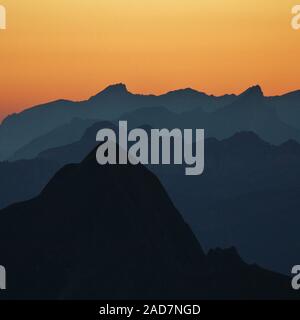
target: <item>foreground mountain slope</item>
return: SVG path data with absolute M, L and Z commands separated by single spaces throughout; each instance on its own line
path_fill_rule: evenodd
M 205 248 L 236 246 L 242 256 L 246 261 L 255 262 L 269 269 L 283 273 L 290 274 L 291 266 L 298 262 L 299 252 L 299 243 L 295 229 L 300 222 L 298 211 L 300 204 L 300 145 L 296 142 L 291 140 L 279 146 L 270 145 L 251 132 L 241 132 L 227 139 L 220 141 L 213 138 L 205 139 L 205 170 L 203 175 L 199 177 L 189 177 L 184 175 L 184 168 L 180 166 L 150 166 L 150 168 L 160 179 L 174 203 L 192 228 L 198 238 Z M 66 146 L 50 149 L 41 153 L 38 158 L 32 161 L 7 163 L 0 163 L 0 172 L 4 178 L 0 181 L 0 189 L 1 193 L 0 208 L 9 204 L 31 198 L 39 193 L 41 189 L 58 169 L 65 164 L 81 162 L 85 157 L 97 144 L 95 137 L 98 130 L 102 128 L 112 128 L 117 131 L 116 127 L 108 122 L 98 122 L 87 130 L 80 141 Z M 273 234 L 281 234 L 275 238 Z M 284 251 L 285 259 L 281 259 Z M 46 163 L 50 164 L 48 169 Z
M 34 159 L 32 160 L 21 160 L 13 162 L 0 162 L 0 209 L 17 202 L 28 200 L 38 195 L 61 166 L 59 162 L 45 159 Z
M 155 176 L 142 166 L 99 166 L 95 160 L 95 154 L 93 151 L 80 165 L 69 165 L 60 170 L 36 199 L 17 204 L 0 211 L 0 264 L 5 266 L 10 275 L 9 288 L 1 297 L 6 298 L 107 298 L 263 298 L 294 298 L 288 278 L 243 263 L 237 255 L 231 252 L 215 251 L 206 256 L 189 228 L 184 222 Z

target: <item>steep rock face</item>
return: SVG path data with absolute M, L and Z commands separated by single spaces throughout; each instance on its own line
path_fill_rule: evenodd
M 288 278 L 255 267 L 249 266 L 237 258 L 232 259 L 232 253 L 221 252 L 217 254 L 205 256 L 198 242 L 173 205 L 156 177 L 142 166 L 100 166 L 96 163 L 94 150 L 84 161 L 77 165 L 69 165 L 60 170 L 36 199 L 17 204 L 0 211 L 0 264 L 5 266 L 9 275 L 9 289 L 1 296 L 5 298 L 77 298 L 119 299 L 144 298 L 287 298 L 294 297 Z

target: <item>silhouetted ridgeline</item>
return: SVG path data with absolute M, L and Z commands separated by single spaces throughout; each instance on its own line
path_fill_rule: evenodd
M 16 202 L 24 201 L 34 197 L 39 194 L 53 176 L 61 166 L 58 162 L 44 159 L 34 159 L 32 160 L 21 160 L 14 162 L 0 162 L 0 209 Z
M 128 92 L 125 85 L 117 84 L 109 87 L 86 101 L 76 102 L 61 100 L 28 109 L 18 114 L 11 115 L 4 120 L 0 127 L 0 159 L 14 159 L 31 158 L 40 152 L 52 147 L 60 146 L 61 142 L 54 137 L 59 133 L 68 132 L 67 126 L 74 118 L 92 121 L 103 120 L 116 120 L 120 118 L 129 121 L 129 125 L 134 126 L 148 124 L 156 128 L 204 128 L 208 137 L 226 138 L 239 131 L 252 131 L 258 134 L 265 140 L 276 144 L 281 143 L 291 138 L 300 141 L 300 124 L 295 120 L 299 118 L 299 91 L 278 97 L 265 97 L 259 86 L 252 87 L 240 95 L 227 95 L 219 97 L 210 96 L 192 89 L 177 90 L 160 96 L 148 95 L 136 95 Z M 76 132 L 67 142 L 67 133 L 63 143 L 73 143 Z M 79 125 L 81 131 L 89 127 L 90 123 L 86 122 L 85 126 Z M 74 126 L 74 131 L 79 133 L 78 127 Z
M 99 166 L 95 161 L 95 154 L 93 151 L 80 165 L 68 165 L 58 172 L 39 196 L 32 200 L 11 206 L 0 212 L 0 263 L 5 265 L 10 274 L 9 289 L 2 294 L 1 298 L 44 299 L 84 298 L 117 299 L 218 298 L 293 298 L 297 295 L 291 288 L 289 278 L 244 263 L 234 249 L 228 251 L 218 250 L 212 251 L 206 256 L 193 234 L 173 205 L 156 177 L 142 166 Z
M 254 262 L 269 269 L 289 274 L 291 266 L 297 263 L 299 254 L 298 238 L 300 186 L 300 156 L 299 91 L 278 97 L 265 97 L 259 86 L 250 88 L 240 95 L 229 95 L 221 97 L 209 96 L 191 89 L 178 90 L 160 96 L 131 94 L 123 84 L 109 87 L 85 102 L 58 101 L 35 107 L 8 118 L 0 125 L 0 159 L 11 160 L 0 164 L 0 208 L 35 197 L 35 199 L 13 205 L 0 212 L 0 262 L 17 276 L 10 285 L 17 291 L 10 297 L 71 298 L 244 298 L 255 297 L 260 298 L 287 297 L 291 295 L 289 279 L 244 263 L 235 250 L 212 250 L 206 255 L 170 201 L 156 178 L 142 166 L 99 166 L 93 153 L 86 157 L 96 146 L 96 132 L 102 128 L 114 128 L 118 119 L 127 120 L 130 127 L 159 128 L 204 128 L 206 136 L 205 149 L 205 173 L 199 177 L 186 177 L 181 166 L 149 166 L 165 187 L 175 205 L 189 224 L 205 249 L 235 246 L 246 261 Z M 66 166 L 46 185 L 57 170 L 68 163 L 79 163 Z
M 182 166 L 148 166 L 160 179 L 176 206 L 190 225 L 200 241 L 206 249 L 217 247 L 237 246 L 243 257 L 249 261 L 257 263 L 270 269 L 289 274 L 292 266 L 298 261 L 298 233 L 297 229 L 300 223 L 298 212 L 300 205 L 300 146 L 297 142 L 290 140 L 278 146 L 272 145 L 262 140 L 256 135 L 250 132 L 241 132 L 219 142 L 216 138 L 208 138 L 205 142 L 205 170 L 203 175 L 199 177 L 184 177 Z M 81 161 L 89 151 L 96 146 L 96 142 L 92 140 L 96 133 L 98 128 L 114 126 L 102 122 L 91 127 L 80 142 L 67 146 L 48 150 L 38 155 L 41 159 L 54 161 L 63 164 Z
M 269 269 L 289 274 L 292 266 L 298 261 L 298 230 L 299 220 L 298 209 L 300 205 L 300 145 L 296 142 L 291 140 L 279 146 L 270 145 L 251 132 L 241 132 L 228 139 L 221 141 L 211 138 L 206 139 L 205 146 L 205 170 L 203 175 L 199 177 L 186 177 L 182 166 L 148 166 L 160 179 L 176 206 L 190 225 L 205 249 L 220 247 L 236 246 L 243 258 L 248 261 L 255 262 Z M 0 173 L 5 179 L 0 180 L 1 200 L 2 206 L 30 198 L 39 194 L 45 184 L 56 170 L 66 164 L 81 162 L 90 151 L 95 148 L 97 144 L 94 138 L 98 130 L 102 128 L 110 128 L 117 129 L 113 124 L 105 122 L 99 122 L 87 130 L 80 141 L 69 145 L 51 149 L 43 152 L 34 160 L 13 162 L 0 164 Z M 142 127 L 147 130 L 147 126 Z

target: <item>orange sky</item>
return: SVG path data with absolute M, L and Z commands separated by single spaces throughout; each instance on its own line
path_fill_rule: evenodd
M 7 10 L 7 29 L 0 32 L 0 119 L 9 113 L 15 112 L 35 104 L 61 98 L 80 100 L 87 98 L 112 83 L 121 82 L 126 83 L 130 91 L 140 93 L 160 93 L 177 88 L 192 87 L 213 94 L 238 93 L 251 85 L 260 83 L 265 93 L 269 95 L 300 89 L 300 30 L 296 31 L 291 28 L 291 9 L 299 0 L 118 0 L 0 0 Z

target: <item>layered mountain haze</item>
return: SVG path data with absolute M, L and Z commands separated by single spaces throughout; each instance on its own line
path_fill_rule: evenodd
M 270 104 L 275 108 L 279 116 L 285 123 L 294 127 L 298 129 L 300 129 L 300 90 L 298 90 L 281 96 L 275 97 L 271 97 L 269 100 Z
M 162 301 L 148 310 L 152 313 L 173 313 L 176 320 L 207 300 L 300 300 L 300 39 L 300 12 L 296 0 L 264 1 L 218 0 L 148 0 L 27 1 L 0 0 L 7 17 L 7 28 L 0 33 L 0 300 L 78 300 L 73 310 L 78 317 L 80 300 L 93 300 L 101 307 L 90 311 L 106 317 L 134 318 L 133 301 Z M 247 314 L 256 312 L 247 306 L 243 311 Z M 224 317 L 226 309 L 216 308 Z M 25 317 L 27 310 L 19 308 Z M 53 320 L 63 315 L 56 313 Z
M 20 159 L 32 159 L 36 157 L 42 150 L 46 150 L 52 148 L 66 145 L 80 140 L 86 129 L 92 125 L 96 121 L 85 119 L 74 118 L 70 121 L 45 134 L 38 137 L 33 140 L 28 144 L 18 150 L 13 156 L 9 158 L 9 161 L 12 161 Z
M 4 298 L 97 298 L 102 299 L 125 298 L 206 298 L 294 298 L 289 278 L 275 273 L 290 274 L 291 267 L 299 262 L 300 245 L 298 238 L 300 195 L 300 157 L 299 92 L 293 92 L 282 96 L 266 97 L 259 86 L 251 87 L 240 95 L 210 96 L 192 89 L 177 90 L 159 96 L 132 94 L 123 83 L 109 87 L 85 101 L 75 102 L 61 100 L 32 108 L 6 118 L 0 126 L 0 225 L 0 265 L 4 265 L 15 275 L 10 283 L 11 289 Z M 97 132 L 104 128 L 111 128 L 118 134 L 118 120 L 128 120 L 128 129 L 141 127 L 148 132 L 152 128 L 205 129 L 205 170 L 201 176 L 184 176 L 184 165 L 161 165 L 133 166 L 127 165 L 101 166 L 97 164 L 95 153 Z M 273 271 L 266 271 L 256 265 Z
M 297 298 L 291 287 L 289 278 L 244 263 L 234 250 L 224 251 L 220 250 L 212 251 L 206 256 L 193 234 L 173 205 L 156 177 L 142 166 L 100 166 L 96 164 L 94 151 L 79 165 L 68 165 L 58 172 L 39 196 L 35 199 L 8 207 L 0 212 L 0 222 L 2 230 L 0 234 L 0 263 L 6 266 L 12 275 L 10 279 L 10 288 L 0 297 L 14 299 L 70 299 L 125 299 L 216 298 Z
M 298 260 L 299 244 L 297 237 L 297 227 L 300 222 L 298 215 L 298 211 L 300 195 L 300 146 L 297 142 L 290 140 L 278 146 L 271 145 L 259 138 L 256 134 L 249 132 L 240 132 L 229 138 L 220 141 L 214 138 L 205 139 L 205 170 L 203 175 L 198 177 L 185 177 L 183 167 L 178 165 L 148 166 L 159 178 L 171 197 L 174 203 L 191 227 L 206 250 L 217 247 L 236 246 L 243 258 L 250 262 L 255 262 L 269 269 L 288 274 L 292 265 Z M 111 128 L 117 133 L 117 126 L 109 122 L 99 122 L 90 127 L 79 141 L 71 144 L 49 149 L 40 153 L 35 160 L 21 161 L 0 164 L 0 168 L 5 179 L 0 180 L 0 189 L 3 196 L 0 203 L 3 207 L 8 204 L 32 198 L 38 194 L 54 172 L 64 165 L 71 163 L 80 163 L 90 151 L 96 147 L 98 142 L 94 139 L 98 130 L 104 128 Z M 31 182 L 30 175 L 37 171 L 39 167 L 44 168 L 34 175 Z M 143 126 L 144 130 L 149 131 L 151 127 Z M 273 234 L 281 234 L 275 238 Z
M 4 120 L 0 127 L 0 159 L 30 159 L 40 152 L 45 150 L 49 147 L 55 147 L 61 145 L 58 141 L 55 145 L 46 143 L 44 150 L 42 141 L 58 133 L 62 126 L 68 126 L 74 118 L 91 121 L 107 120 L 114 121 L 121 119 L 129 120 L 129 126 L 134 127 L 146 124 L 159 128 L 204 128 L 207 136 L 222 139 L 230 136 L 239 131 L 252 131 L 258 134 L 267 141 L 278 144 L 290 139 L 300 140 L 300 128 L 295 119 L 299 111 L 299 94 L 295 92 L 279 97 L 265 97 L 259 86 L 250 88 L 240 95 L 226 95 L 218 97 L 205 94 L 192 89 L 185 89 L 173 91 L 159 96 L 133 94 L 129 92 L 124 84 L 119 84 L 110 86 L 86 101 L 76 102 L 61 100 L 28 109 L 20 113 L 9 116 Z M 73 142 L 75 138 L 70 138 L 67 144 Z M 85 129 L 89 126 L 87 121 Z
M 96 95 L 85 101 L 75 102 L 61 100 L 28 109 L 20 113 L 9 116 L 3 121 L 0 127 L 0 159 L 6 159 L 10 157 L 19 149 L 38 137 L 49 133 L 58 127 L 70 122 L 74 118 L 104 120 L 109 120 L 116 119 L 125 113 L 141 108 L 155 107 L 163 105 L 171 109 L 174 102 L 174 92 L 169 96 L 168 94 L 160 96 L 148 95 L 136 95 L 129 92 L 124 84 L 116 84 L 108 87 Z M 188 104 L 188 109 L 197 107 L 201 105 L 203 101 L 210 100 L 212 105 L 214 98 L 201 93 L 193 94 L 192 100 Z M 179 90 L 179 95 L 182 100 L 182 92 Z M 180 111 L 184 111 L 185 105 L 183 105 Z M 187 99 L 189 96 L 189 90 L 187 90 Z M 179 111 L 180 107 L 174 108 Z M 225 97 L 226 102 L 229 97 Z M 221 104 L 219 100 L 217 104 Z
M 152 166 L 151 169 L 160 179 L 176 206 L 191 226 L 205 248 L 236 246 L 244 259 L 251 262 L 255 262 L 267 268 L 289 274 L 292 266 L 299 260 L 299 247 L 300 243 L 298 238 L 300 197 L 300 145 L 296 142 L 291 140 L 278 146 L 267 143 L 251 132 L 243 132 L 221 141 L 214 138 L 207 139 L 205 143 L 205 170 L 202 176 L 193 178 L 182 176 L 182 168 L 175 166 L 168 166 L 164 167 Z

